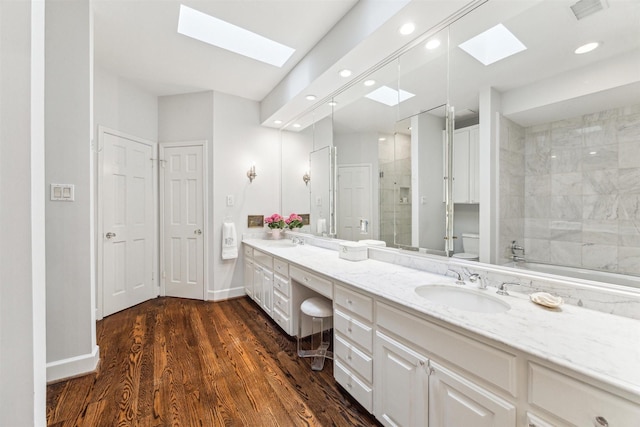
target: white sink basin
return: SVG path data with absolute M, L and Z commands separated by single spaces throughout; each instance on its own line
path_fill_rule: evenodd
M 462 287 L 454 287 L 454 285 L 424 285 L 417 288 L 415 291 L 418 295 L 434 303 L 444 305 L 461 310 L 485 313 L 499 313 L 507 311 L 511 308 L 509 304 L 497 298 L 480 291 L 469 289 Z

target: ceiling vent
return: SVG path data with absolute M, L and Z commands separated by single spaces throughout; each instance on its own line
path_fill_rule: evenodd
M 571 7 L 572 10 L 577 20 L 583 19 L 608 7 L 606 0 L 580 0 Z

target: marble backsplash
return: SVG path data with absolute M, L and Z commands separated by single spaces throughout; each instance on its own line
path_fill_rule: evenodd
M 461 274 L 464 279 L 477 272 L 488 287 L 497 289 L 501 284 L 506 282 L 519 284 L 510 286 L 511 291 L 528 294 L 535 292 L 547 292 L 562 297 L 565 303 L 611 314 L 640 320 L 640 293 L 637 289 L 614 286 L 583 280 L 542 274 L 487 264 L 472 262 L 460 261 L 450 258 L 419 255 L 408 252 L 374 248 L 369 248 L 369 258 L 400 265 L 415 269 L 442 275 L 446 275 L 449 269 Z

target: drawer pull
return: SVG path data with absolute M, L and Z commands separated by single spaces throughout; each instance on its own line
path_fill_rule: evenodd
M 350 304 L 354 303 L 351 301 L 353 300 L 348 299 L 347 298 L 347 303 Z
M 310 281 L 309 277 L 307 277 L 305 276 L 303 280 L 306 282 L 309 282 Z
M 350 390 L 352 388 L 352 384 L 350 383 L 348 383 L 347 386 Z
M 594 426 L 599 427 L 608 427 L 609 425 L 607 421 L 604 417 L 598 416 L 595 419 L 595 421 Z
M 350 355 L 346 357 L 348 358 L 347 359 L 350 361 L 352 361 L 352 356 Z
M 528 426 L 529 427 L 535 427 L 537 426 L 533 423 L 529 423 Z
M 346 330 L 350 333 L 352 333 L 352 329 L 350 328 L 349 328 Z

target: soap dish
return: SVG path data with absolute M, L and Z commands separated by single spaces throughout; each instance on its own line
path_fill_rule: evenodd
M 537 292 L 530 295 L 531 301 L 537 304 L 547 307 L 552 308 L 556 308 L 560 307 L 563 303 L 563 299 L 561 297 L 555 296 L 545 292 Z

